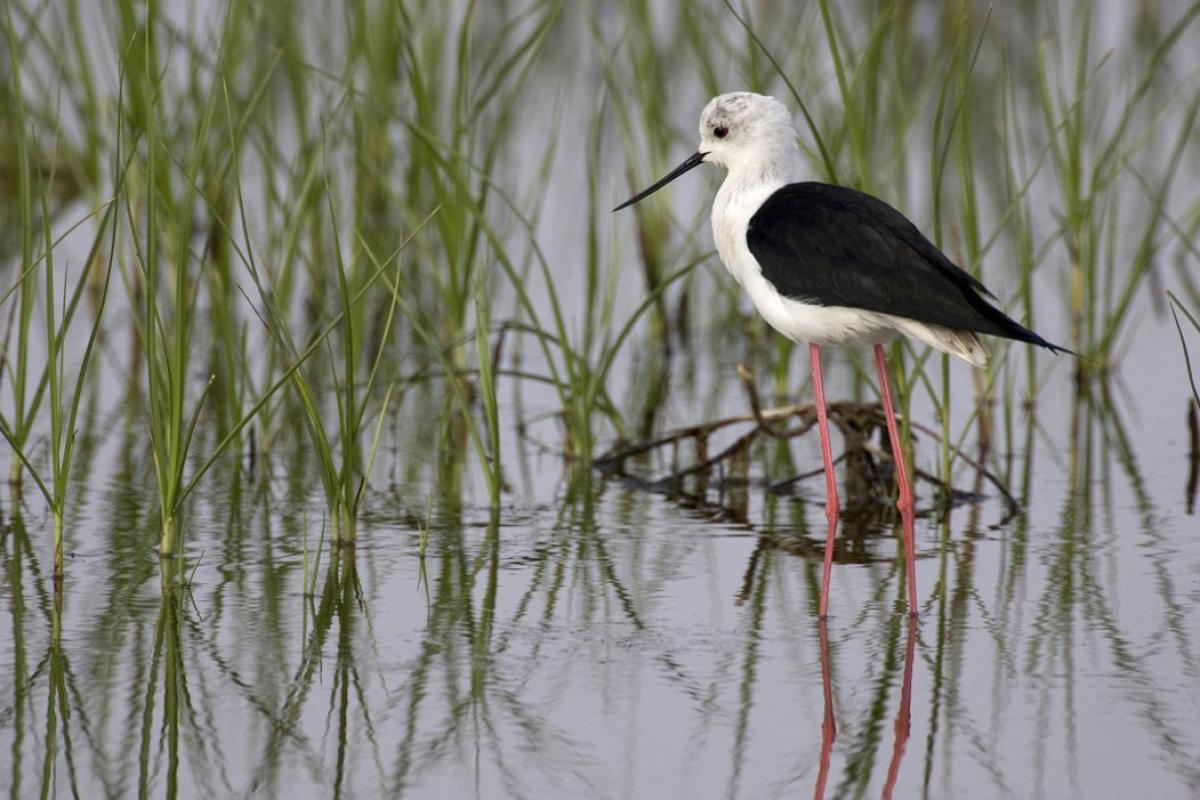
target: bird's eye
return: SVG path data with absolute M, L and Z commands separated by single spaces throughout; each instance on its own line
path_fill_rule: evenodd
M 713 129 L 713 133 L 715 137 L 719 139 L 723 139 L 727 136 L 729 132 L 727 126 L 718 126 Z

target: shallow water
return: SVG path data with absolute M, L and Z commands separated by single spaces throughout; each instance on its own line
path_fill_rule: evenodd
M 0 661 L 5 664 L 0 730 L 8 792 L 23 797 L 42 787 L 83 795 L 269 796 L 340 793 L 347 796 L 778 797 L 824 790 L 829 797 L 894 792 L 896 797 L 1189 797 L 1200 791 L 1200 650 L 1200 539 L 1182 497 L 1187 465 L 1178 394 L 1139 395 L 1136 415 L 1120 424 L 1080 408 L 1077 422 L 1093 441 L 1073 449 L 1063 424 L 1039 419 L 1031 453 L 1033 483 L 1025 514 L 1011 516 L 997 497 L 917 520 L 919 617 L 910 624 L 903 599 L 894 522 L 884 510 L 863 524 L 844 524 L 827 627 L 816 620 L 823 518 L 820 478 L 805 483 L 799 500 L 768 495 L 755 466 L 742 520 L 721 520 L 597 475 L 589 486 L 563 484 L 557 458 L 524 454 L 527 476 L 545 497 L 515 500 L 495 519 L 471 508 L 436 516 L 423 562 L 412 520 L 388 516 L 386 492 L 374 497 L 356 549 L 325 552 L 312 598 L 303 596 L 303 487 L 245 479 L 245 495 L 217 481 L 188 532 L 190 589 L 161 590 L 158 560 L 136 518 L 116 513 L 140 464 L 134 427 L 112 434 L 115 457 L 69 536 L 68 578 L 60 598 L 47 576 L 40 516 L 6 519 Z M 1167 326 L 1150 326 L 1126 376 L 1134 384 L 1157 369 L 1153 336 Z M 1119 435 L 1133 443 L 1129 459 L 1117 450 Z M 311 548 L 320 522 L 308 519 Z

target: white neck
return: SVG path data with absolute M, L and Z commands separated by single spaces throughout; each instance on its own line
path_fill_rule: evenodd
M 751 190 L 760 184 L 772 184 L 777 187 L 800 180 L 801 174 L 799 154 L 792 145 L 759 158 L 740 159 L 729 164 L 729 171 L 721 189 L 728 187 L 732 190 L 744 191 Z
M 712 211 L 712 226 L 715 243 L 723 263 L 738 282 L 744 285 L 746 276 L 742 273 L 756 263 L 750 258 L 746 239 L 746 232 L 750 219 L 766 199 L 783 186 L 790 182 L 783 174 L 777 173 L 740 170 L 730 170 L 714 200 Z
M 766 199 L 783 186 L 801 178 L 801 162 L 795 142 L 795 135 L 789 121 L 784 116 L 779 123 L 760 130 L 752 146 L 724 150 L 717 161 L 729 170 L 714 200 L 712 215 L 714 240 L 724 264 L 737 280 L 744 285 L 748 270 L 756 269 L 756 263 L 749 253 L 745 237 L 750 219 Z

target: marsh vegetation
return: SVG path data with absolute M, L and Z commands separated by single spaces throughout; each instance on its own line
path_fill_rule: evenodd
M 1200 448 L 1195 366 L 1200 347 L 1200 2 L 937 2 L 377 2 L 8 0 L 0 10 L 0 413 L 7 492 L 0 504 L 0 785 L 13 796 L 282 795 L 747 796 L 892 792 L 902 796 L 1193 796 L 1200 788 L 1195 698 L 1200 697 L 1200 540 L 1194 534 Z M 845 498 L 828 630 L 816 623 L 824 498 L 805 358 L 755 317 L 712 253 L 707 216 L 716 176 L 692 175 L 618 218 L 607 211 L 694 150 L 698 111 L 712 94 L 742 88 L 775 95 L 793 107 L 812 178 L 870 190 L 904 211 L 965 269 L 987 281 L 1008 313 L 1079 354 L 1068 359 L 993 340 L 989 366 L 976 372 L 917 346 L 893 344 L 899 408 L 918 478 L 919 621 L 907 625 L 890 471 L 867 352 L 840 353 L 827 369 Z

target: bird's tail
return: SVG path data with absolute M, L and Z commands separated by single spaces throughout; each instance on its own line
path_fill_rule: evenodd
M 901 331 L 906 335 L 921 341 L 938 350 L 960 358 L 978 368 L 985 366 L 989 357 L 989 351 L 974 332 L 949 328 L 941 325 L 911 321 L 905 321 L 910 323 Z
M 977 295 L 972 295 L 975 306 L 989 320 L 990 324 L 975 329 L 980 332 L 1025 342 L 1045 348 L 1056 354 L 1061 353 L 1076 355 L 1073 351 L 1050 342 L 1006 315 L 1005 313 Z

